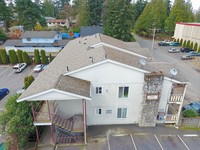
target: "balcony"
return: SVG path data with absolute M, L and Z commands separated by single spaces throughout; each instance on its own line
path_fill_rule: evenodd
M 181 103 L 183 100 L 183 95 L 181 94 L 173 94 L 170 96 L 169 103 Z

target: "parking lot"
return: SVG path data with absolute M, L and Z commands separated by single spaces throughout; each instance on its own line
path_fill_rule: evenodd
M 0 65 L 0 88 L 8 88 L 10 91 L 10 93 L 0 101 L 0 110 L 2 110 L 6 101 L 8 97 L 14 94 L 19 90 L 23 88 L 24 84 L 24 78 L 29 75 L 34 75 L 32 76 L 37 77 L 38 73 L 34 73 L 33 70 L 33 68 L 36 66 L 29 66 L 24 70 L 20 73 L 15 73 L 13 70 L 13 65 Z
M 57 149 L 60 150 L 115 150 L 199 150 L 200 144 L 200 135 L 198 131 L 194 132 L 195 131 L 186 131 L 178 130 L 174 128 L 163 127 L 145 128 L 141 128 L 132 126 L 132 127 L 128 126 L 129 130 L 117 132 L 120 130 L 112 126 L 112 131 L 108 129 L 104 134 L 92 136 L 91 136 L 89 132 L 88 140 L 88 144 L 84 146 L 83 145 L 79 146 L 58 146 Z M 128 127 L 126 126 L 121 125 L 122 129 Z M 100 129 L 98 128 L 98 130 L 102 130 Z M 90 128 L 89 131 L 90 133 Z

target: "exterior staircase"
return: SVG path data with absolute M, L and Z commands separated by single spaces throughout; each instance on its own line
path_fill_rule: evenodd
M 70 144 L 79 142 L 81 143 L 83 138 L 81 134 L 77 132 L 78 133 L 74 132 L 73 131 L 74 121 L 73 117 L 71 117 L 67 118 L 62 116 L 58 114 L 55 114 L 53 117 L 52 122 L 55 126 L 56 132 L 57 133 L 56 138 L 56 144 Z
M 73 117 L 67 118 L 64 117 L 60 115 L 56 114 L 53 116 L 53 117 L 52 121 L 54 125 L 60 128 L 64 129 L 68 131 L 73 131 L 73 127 L 74 123 Z

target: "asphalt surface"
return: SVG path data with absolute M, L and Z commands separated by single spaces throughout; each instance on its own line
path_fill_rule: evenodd
M 159 46 L 156 44 L 160 41 L 156 41 L 154 45 L 155 49 L 152 52 L 153 56 L 153 60 L 156 61 L 168 62 L 171 63 L 176 64 L 176 65 L 181 71 L 181 73 L 180 73 L 186 81 L 191 83 L 192 84 L 188 84 L 187 91 L 186 89 L 185 103 L 188 103 L 196 101 L 200 101 L 200 93 L 199 95 L 200 87 L 200 72 L 197 70 L 196 69 L 193 63 L 193 60 L 181 60 L 181 56 L 186 54 L 184 53 L 168 53 L 168 48 L 169 50 L 170 46 Z M 152 40 L 146 40 L 136 36 L 136 40 L 140 43 L 141 47 L 148 48 L 151 50 L 152 44 Z M 176 47 L 179 48 L 181 47 Z

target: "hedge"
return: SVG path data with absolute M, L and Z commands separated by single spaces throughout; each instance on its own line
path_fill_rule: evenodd
M 9 62 L 9 58 L 7 54 L 5 49 L 0 49 L 0 55 L 2 63 L 3 64 L 8 64 Z
M 22 54 L 22 56 L 23 62 L 27 64 L 28 65 L 32 64 L 31 63 L 30 57 L 28 56 L 27 52 L 24 51 Z
M 48 59 L 44 50 L 42 50 L 40 51 L 41 55 L 41 63 L 44 64 L 48 64 Z
M 23 63 L 23 60 L 22 55 L 23 51 L 21 50 L 17 50 L 17 54 L 18 60 L 19 63 Z
M 40 58 L 39 51 L 40 50 L 36 49 L 34 51 L 34 61 L 36 64 L 40 64 L 41 62 Z
M 17 64 L 18 62 L 17 54 L 16 54 L 15 50 L 9 50 L 8 54 L 9 52 L 9 56 L 10 62 L 12 64 Z

